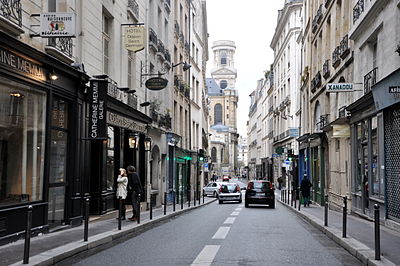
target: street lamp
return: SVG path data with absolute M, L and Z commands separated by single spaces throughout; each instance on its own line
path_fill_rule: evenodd
M 138 147 L 139 141 L 139 137 L 137 133 L 134 134 L 130 136 L 129 137 L 129 147 L 135 149 L 139 148 Z
M 145 151 L 150 151 L 151 149 L 151 147 L 152 141 L 150 137 L 146 137 L 144 141 L 145 149 Z
M 177 67 L 179 65 L 183 64 L 183 71 L 189 70 L 188 69 L 192 66 L 186 62 L 179 62 L 181 63 L 174 64 L 173 63 L 172 68 Z

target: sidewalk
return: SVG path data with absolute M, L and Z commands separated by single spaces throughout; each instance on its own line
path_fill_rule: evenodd
M 342 214 L 343 213 L 331 210 L 328 211 L 328 227 L 324 227 L 324 207 L 318 205 L 314 203 L 307 207 L 301 206 L 301 210 L 299 211 L 290 205 L 283 202 L 280 197 L 280 191 L 277 189 L 277 199 L 279 199 L 280 203 L 300 216 L 325 233 L 329 237 L 342 246 L 352 254 L 362 261 L 366 265 L 400 265 L 400 233 L 384 226 L 380 224 L 380 236 L 381 260 L 379 261 L 375 260 L 374 231 L 374 222 L 360 218 L 358 216 L 347 214 L 347 237 L 342 239 Z M 297 200 L 297 208 L 299 202 Z
M 87 243 L 83 241 L 84 228 L 83 224 L 80 226 L 45 234 L 31 238 L 29 265 L 52 265 L 64 259 L 82 252 L 86 252 L 104 245 L 112 246 L 112 242 L 118 243 L 135 235 L 152 228 L 157 224 L 196 208 L 206 205 L 216 200 L 215 198 L 205 197 L 204 205 L 202 199 L 200 206 L 197 201 L 195 207 L 192 200 L 189 208 L 186 202 L 181 210 L 181 204 L 177 205 L 174 213 L 172 204 L 167 206 L 167 212 L 164 216 L 164 207 L 153 208 L 153 219 L 150 220 L 150 211 L 141 212 L 141 219 L 140 224 L 127 220 L 122 222 L 122 230 L 118 230 L 117 211 L 101 216 L 90 217 L 89 228 L 89 235 Z M 24 250 L 24 240 L 17 241 L 0 247 L 0 265 L 22 265 Z M 127 211 L 127 217 L 130 217 L 132 211 Z

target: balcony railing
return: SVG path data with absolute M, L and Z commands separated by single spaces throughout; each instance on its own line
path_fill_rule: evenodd
M 22 5 L 20 0 L 7 0 L 9 1 L 0 0 L 0 16 L 1 16 L 14 23 L 20 27 L 22 27 Z
M 377 67 L 375 67 L 375 68 L 364 76 L 364 94 L 366 94 L 371 91 L 372 86 L 376 84 L 377 78 Z
M 315 33 L 316 29 L 317 31 L 318 26 L 321 21 L 323 16 L 322 11 L 322 9 L 323 5 L 321 4 L 312 22 L 312 32 Z
M 157 33 L 156 35 L 155 31 L 151 28 L 149 28 L 149 39 L 150 43 L 153 43 L 156 47 L 158 43 Z
M 131 11 L 134 16 L 136 16 L 136 19 L 139 19 L 139 6 L 136 1 L 137 0 L 128 0 L 128 10 Z
M 345 106 L 341 107 L 338 111 L 338 116 L 339 118 L 346 117 L 346 107 L 348 106 Z
M 270 106 L 268 112 L 269 113 L 273 112 L 274 108 L 273 106 Z
M 168 13 L 168 15 L 171 11 L 171 7 L 170 0 L 164 0 L 164 6 L 166 10 Z
M 330 68 L 329 61 L 331 60 L 327 59 L 323 65 L 323 74 L 322 74 L 325 79 L 327 79 L 330 75 Z
M 329 114 L 324 114 L 326 115 L 321 115 L 318 123 L 317 124 L 317 128 L 318 130 L 322 130 L 323 128 L 329 124 L 329 120 L 328 118 Z
M 355 23 L 361 15 L 363 13 L 364 9 L 364 0 L 359 0 L 353 9 L 353 23 Z
M 137 109 L 137 103 L 138 103 L 137 99 L 137 95 L 132 94 L 128 94 L 128 105 L 135 109 Z
M 59 51 L 63 54 L 69 57 L 72 57 L 73 53 L 73 43 L 71 38 L 49 38 L 48 41 L 48 46 L 49 46 L 53 47 Z
M 333 0 L 325 0 L 325 8 L 327 8 L 332 1 Z
M 157 43 L 158 48 L 158 52 L 164 56 L 165 52 L 165 48 L 163 42 L 160 40 L 158 40 L 158 45 Z
M 165 49 L 165 54 L 164 52 L 165 59 L 166 61 L 171 62 L 171 57 L 170 53 L 168 49 Z
M 291 95 L 289 95 L 285 97 L 284 102 L 285 105 L 289 105 L 291 103 L 290 96 Z
M 345 36 L 340 43 L 340 56 L 343 60 L 350 52 L 349 44 L 348 35 L 345 35 Z
M 332 54 L 332 65 L 335 69 L 339 65 L 341 61 L 340 56 L 340 46 L 339 46 L 337 47 L 336 47 Z
M 311 82 L 311 88 L 314 93 L 316 89 L 321 86 L 322 82 L 322 79 L 320 71 L 319 70 Z

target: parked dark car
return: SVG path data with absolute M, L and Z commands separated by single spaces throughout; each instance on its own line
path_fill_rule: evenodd
M 266 204 L 271 208 L 275 208 L 275 194 L 274 190 L 273 185 L 272 183 L 266 180 L 253 180 L 248 182 L 247 188 L 245 194 L 245 208 L 249 207 L 249 204 Z

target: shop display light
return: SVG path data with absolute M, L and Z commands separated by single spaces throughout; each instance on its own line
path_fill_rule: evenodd
M 145 149 L 145 151 L 149 151 L 151 150 L 151 146 L 152 142 L 150 137 L 146 137 L 144 141 Z
M 136 134 L 132 135 L 129 138 L 129 147 L 132 148 L 137 149 L 138 147 L 139 140 L 139 136 Z

